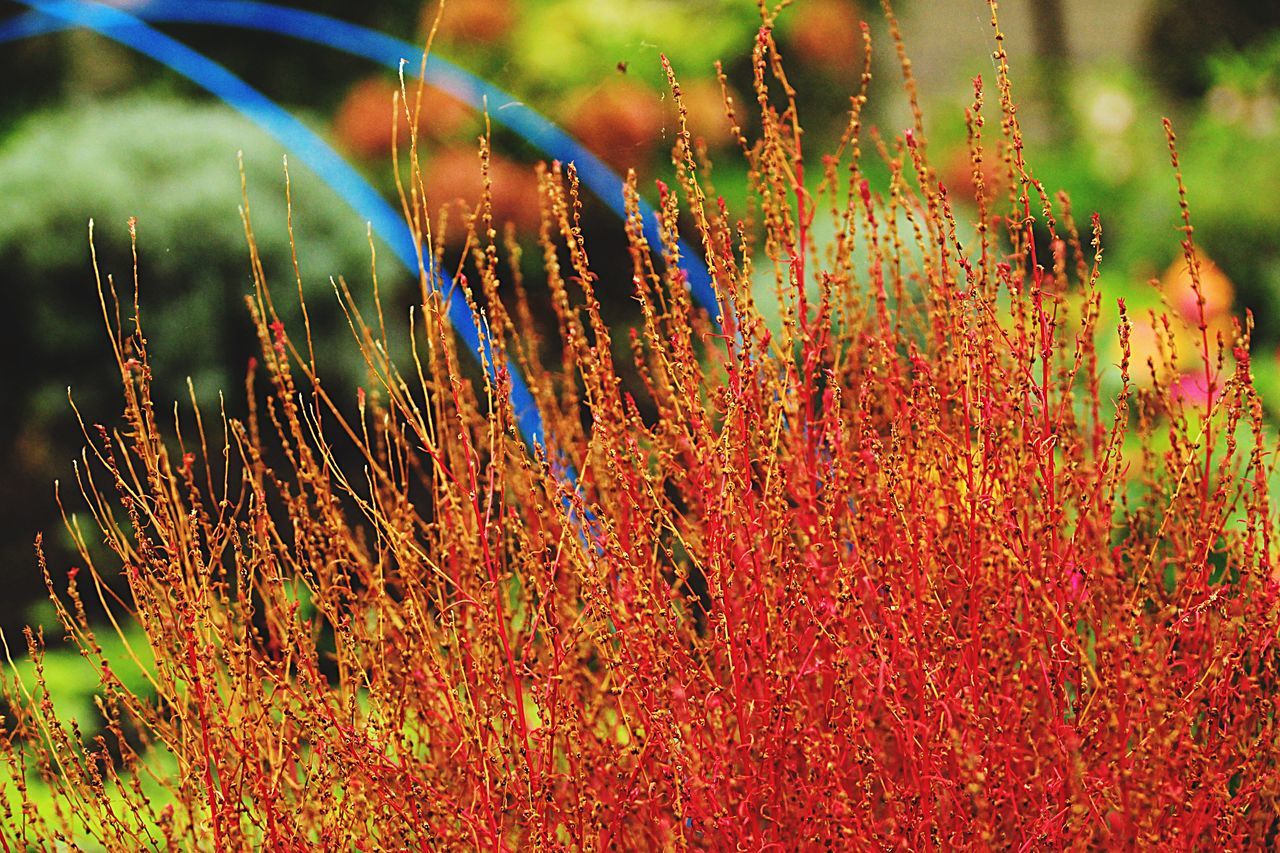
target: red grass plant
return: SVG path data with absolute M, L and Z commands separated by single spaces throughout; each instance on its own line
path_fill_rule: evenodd
M 979 206 L 976 243 L 961 247 L 947 191 L 928 164 L 921 120 L 892 142 L 862 131 L 869 65 L 838 151 L 817 161 L 805 154 L 792 93 L 768 26 L 753 51 L 760 138 L 738 138 L 752 170 L 752 219 L 737 220 L 716 200 L 687 129 L 675 139 L 676 186 L 659 188 L 665 246 L 644 241 L 630 186 L 630 289 L 644 317 L 628 348 L 640 382 L 626 390 L 599 306 L 602 291 L 579 231 L 579 189 L 571 166 L 540 170 L 542 257 L 563 344 L 550 361 L 529 312 L 514 241 L 500 241 L 486 205 L 477 210 L 461 292 L 495 335 L 499 377 L 517 364 L 535 390 L 548 430 L 533 449 L 517 434 L 503 384 L 468 381 L 425 274 L 411 365 L 393 365 L 381 313 L 366 321 L 344 297 L 374 385 L 352 414 L 316 376 L 314 354 L 277 321 L 260 267 L 252 308 L 264 354 L 247 417 L 171 432 L 150 397 L 145 337 L 104 300 L 126 395 L 123 429 L 97 429 L 79 477 L 90 510 L 128 585 L 116 601 L 81 532 L 85 569 L 49 583 L 69 638 L 100 667 L 104 733 L 84 746 L 74 724 L 56 719 L 41 688 L 10 684 L 5 754 L 20 782 L 4 822 L 8 847 L 89 838 L 112 849 L 663 848 L 1194 846 L 1242 846 L 1274 840 L 1278 815 L 1277 580 L 1261 408 L 1251 383 L 1247 323 L 1225 341 L 1199 323 L 1205 401 L 1174 394 L 1160 364 L 1130 365 L 1123 303 L 1118 331 L 1099 329 L 1100 222 L 1082 245 L 1065 198 L 1049 198 L 1027 168 L 997 27 L 1000 134 L 986 140 L 981 80 L 970 113 L 972 174 Z M 144 630 L 151 692 L 128 691 L 116 675 L 129 661 L 103 659 L 81 599 L 86 590 Z M 675 257 L 677 225 L 698 233 L 724 309 L 718 321 L 693 307 Z M 784 309 L 780 327 L 768 330 L 750 291 L 756 263 L 772 267 Z M 1107 395 L 1094 341 L 1117 332 L 1124 345 L 1117 396 Z M 890 167 L 888 190 L 873 193 L 859 166 L 868 139 Z M 840 226 L 833 245 L 816 246 L 811 223 L 829 214 Z M 39 776 L 59 806 L 37 810 L 30 789 Z M 1198 262 L 1187 218 L 1183 245 L 1194 282 Z M 363 466 L 339 466 L 337 447 L 355 448 Z M 1006 193 L 985 186 L 995 157 Z M 404 207 L 420 211 L 416 171 Z

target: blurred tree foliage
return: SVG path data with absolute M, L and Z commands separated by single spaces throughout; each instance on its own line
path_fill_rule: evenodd
M 1146 42 L 1147 64 L 1151 77 L 1180 98 L 1196 98 L 1205 94 L 1213 84 L 1212 58 L 1226 53 L 1237 52 L 1267 40 L 1270 34 L 1280 26 L 1280 4 L 1270 0 L 1216 0 L 1210 3 L 1199 0 L 1159 0 L 1148 27 Z
M 113 49 L 104 40 L 87 33 L 59 33 L 8 45 L 0 55 L 0 69 L 6 81 L 6 96 L 0 103 L 0 117 L 9 117 L 61 99 L 115 93 L 161 83 L 196 98 L 206 97 L 192 86 L 177 81 L 161 67 L 124 49 Z M 367 62 L 312 45 L 285 41 L 275 35 L 218 27 L 164 25 L 161 29 L 223 64 L 280 102 L 318 109 L 332 108 L 351 79 L 367 70 Z M 422 5 L 421 0 L 387 0 L 377 3 L 354 4 L 340 0 L 290 0 L 283 5 L 323 14 L 415 39 Z M 0 0 L 0 17 L 25 13 L 29 8 L 9 0 Z

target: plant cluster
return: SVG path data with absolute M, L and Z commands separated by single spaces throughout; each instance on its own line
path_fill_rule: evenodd
M 529 310 L 518 243 L 478 206 L 455 293 L 434 290 L 444 242 L 426 218 L 414 148 L 401 198 L 427 253 L 410 361 L 394 364 L 381 309 L 368 317 L 340 292 L 371 380 L 354 398 L 320 381 L 308 327 L 286 329 L 255 254 L 252 310 L 263 358 L 248 376 L 248 413 L 174 416 L 152 399 L 146 339 L 106 282 L 103 303 L 127 403 L 121 428 L 87 427 L 91 445 L 76 476 L 92 523 L 71 522 L 83 562 L 64 573 L 41 564 L 67 634 L 100 671 L 103 734 L 82 740 L 78 721 L 59 719 L 40 680 L 41 636 L 28 635 L 35 676 L 6 684 L 4 814 L 7 843 L 232 849 L 942 847 L 1227 846 L 1274 843 L 1280 799 L 1276 713 L 1280 598 L 1267 485 L 1273 463 L 1250 373 L 1248 321 L 1217 333 L 1207 323 L 1185 193 L 1183 252 L 1199 305 L 1197 395 L 1176 387 L 1174 319 L 1152 318 L 1158 344 L 1142 363 L 1130 358 L 1133 323 L 1121 303 L 1118 330 L 1100 327 L 1101 221 L 1079 233 L 1067 198 L 1048 195 L 1026 163 L 998 25 L 993 111 L 980 79 L 968 114 L 970 169 L 980 214 L 963 246 L 948 192 L 929 163 L 922 118 L 892 140 L 862 125 L 871 56 L 838 149 L 819 159 L 806 151 L 794 94 L 766 19 L 753 48 L 755 138 L 736 132 L 754 188 L 749 211 L 729 212 L 681 112 L 672 184 L 659 186 L 663 246 L 642 237 L 635 182 L 628 187 L 630 280 L 600 281 L 581 235 L 579 190 L 572 165 L 539 168 L 540 252 L 561 339 L 543 340 Z M 442 306 L 464 298 L 493 341 L 483 379 L 465 370 Z M 680 229 L 698 236 L 720 298 L 716 317 L 692 305 L 676 248 Z M 86 601 L 145 632 L 124 658 L 103 656 Z M 535 392 L 547 434 L 521 437 L 506 391 L 516 369 Z M 628 341 L 617 341 L 599 314 L 605 291 L 631 293 L 644 318 Z M 759 265 L 772 270 L 782 315 L 770 330 L 752 293 Z M 1100 338 L 1120 338 L 1119 394 L 1104 397 Z M 90 550 L 101 536 L 128 584 L 117 590 Z M 874 189 L 861 169 L 864 147 L 887 164 L 889 183 Z M 816 215 L 841 223 L 831 244 L 812 239 Z M 911 66 L 891 25 L 912 105 Z M 36 808 L 35 786 L 51 788 L 54 807 Z M 725 98 L 735 129 L 743 106 Z

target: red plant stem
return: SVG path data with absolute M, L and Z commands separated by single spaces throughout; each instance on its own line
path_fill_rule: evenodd
M 192 687 L 196 695 L 198 716 L 200 720 L 202 745 L 204 758 L 202 769 L 205 780 L 206 790 L 212 823 L 214 847 L 218 852 L 226 848 L 222 838 L 221 819 L 221 808 L 218 803 L 218 793 L 213 774 L 213 752 L 209 738 L 209 726 L 206 705 L 206 700 L 196 652 L 194 633 L 189 633 L 187 640 L 187 657 L 192 679 Z
M 539 785 L 529 744 L 529 730 L 525 706 L 522 682 L 515 664 L 515 659 L 506 628 L 505 608 L 502 599 L 502 586 L 489 541 L 492 506 L 494 467 L 490 466 L 488 486 L 486 490 L 488 508 L 482 513 L 479 503 L 479 486 L 476 468 L 476 452 L 469 435 L 464 429 L 464 454 L 468 469 L 470 503 L 477 525 L 484 563 L 492 591 L 495 610 L 495 622 L 509 677 L 512 682 L 515 706 L 515 717 L 519 724 L 519 731 L 523 746 L 523 754 L 530 781 L 530 798 Z M 462 407 L 458 395 L 458 385 L 454 382 L 453 391 L 456 405 Z M 501 836 L 497 832 L 495 823 L 495 849 L 501 849 Z

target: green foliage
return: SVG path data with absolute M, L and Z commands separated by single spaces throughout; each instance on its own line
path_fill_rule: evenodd
M 628 73 L 639 75 L 660 91 L 664 86 L 658 44 L 682 75 L 703 76 L 710 75 L 714 62 L 747 41 L 759 25 L 759 16 L 754 4 L 716 0 L 604 0 L 588 4 L 575 0 L 549 0 L 524 5 L 512 41 L 520 47 L 511 58 L 515 80 L 534 80 L 554 93 L 599 79 L 618 62 L 628 62 Z M 670 34 L 695 31 L 699 37 L 671 39 Z
M 294 279 L 287 228 L 281 145 L 227 108 L 136 96 L 109 103 L 76 103 L 29 118 L 0 149 L 0 250 L 8 292 L 17 295 L 26 321 L 21 332 L 33 364 L 48 366 L 35 405 L 37 418 L 63 417 L 66 385 L 82 386 L 87 377 L 74 367 L 101 349 L 101 322 L 89 260 L 86 222 L 96 220 L 95 239 L 104 268 L 126 283 L 131 269 L 127 220 L 136 216 L 141 254 L 140 274 L 152 329 L 169 371 L 161 378 L 163 397 L 186 397 L 184 376 L 193 375 L 198 394 L 206 399 L 220 388 L 235 388 L 252 341 L 242 340 L 245 312 L 242 301 L 251 281 L 244 229 L 236 210 L 241 198 L 236 154 L 242 150 L 252 219 L 271 226 L 261 230 L 258 245 L 269 278 L 284 288 Z M 369 280 L 369 249 L 365 226 L 311 173 L 299 164 L 290 164 L 297 241 L 306 248 L 298 258 L 306 291 L 326 305 L 330 276 L 347 276 L 355 283 Z M 332 310 L 320 325 L 341 334 L 346 323 Z
M 1280 186 L 1280 55 L 1280 37 L 1274 37 L 1246 52 L 1220 55 L 1209 63 L 1210 86 L 1205 99 L 1188 104 L 1175 118 L 1182 171 L 1195 206 L 1197 243 L 1225 272 L 1237 290 L 1236 314 L 1252 309 L 1259 320 L 1258 340 L 1274 344 L 1280 337 L 1274 318 L 1280 315 L 1280 249 L 1274 236 L 1280 228 L 1280 213 L 1268 188 Z M 1146 118 L 1169 108 L 1153 103 L 1148 79 L 1113 68 L 1079 73 L 1072 82 L 1072 99 L 1078 124 L 1070 141 L 1033 151 L 1048 186 L 1065 188 L 1072 196 L 1081 217 L 1096 209 L 1102 214 L 1106 251 L 1116 286 L 1108 291 L 1127 298 L 1133 307 L 1155 302 L 1153 294 L 1143 284 L 1178 259 L 1176 242 L 1168 239 L 1179 224 L 1166 202 L 1172 187 L 1160 123 Z
M 1280 40 L 1279 35 L 1245 53 L 1220 57 L 1211 64 L 1213 85 L 1198 116 L 1186 135 L 1187 144 L 1183 160 L 1190 190 L 1194 195 L 1198 220 L 1197 237 L 1213 257 L 1222 257 L 1222 264 L 1240 288 L 1242 301 L 1260 315 L 1262 337 L 1271 342 L 1280 338 L 1274 318 L 1280 316 L 1280 245 L 1275 238 L 1280 231 L 1280 210 L 1275 203 L 1274 188 L 1280 187 Z

